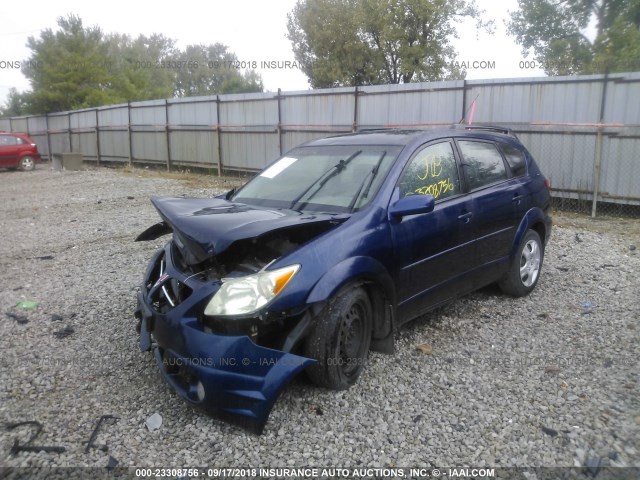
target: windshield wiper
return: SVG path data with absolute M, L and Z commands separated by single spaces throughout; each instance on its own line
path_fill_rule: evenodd
M 355 205 L 360 197 L 362 191 L 366 184 L 367 185 L 362 194 L 362 198 L 367 198 L 368 195 L 373 182 L 378 172 L 382 162 L 388 152 L 384 151 L 375 165 L 372 170 L 368 172 L 358 190 L 349 205 L 349 211 L 353 211 Z M 368 184 L 366 183 L 369 178 Z
M 351 161 L 360 154 L 362 153 L 362 149 L 355 152 L 345 160 L 341 160 L 336 164 L 332 166 L 326 171 L 299 195 L 291 202 L 289 209 L 294 210 L 294 208 L 298 203 L 314 186 L 318 185 L 318 188 L 302 203 L 301 207 L 305 206 L 314 195 L 332 178 L 342 172 Z

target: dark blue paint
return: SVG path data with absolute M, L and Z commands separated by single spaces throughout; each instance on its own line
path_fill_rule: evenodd
M 161 217 L 174 231 L 174 241 L 183 243 L 193 265 L 206 261 L 232 247 L 235 242 L 250 240 L 272 232 L 322 225 L 318 235 L 269 265 L 269 270 L 296 264 L 302 266 L 293 279 L 273 302 L 245 321 L 262 326 L 276 315 L 285 327 L 282 332 L 291 332 L 303 316 L 308 319 L 344 286 L 355 282 L 377 287 L 381 310 L 390 309 L 395 327 L 443 303 L 499 279 L 505 274 L 522 237 L 528 229 L 537 228 L 546 243 L 550 235 L 549 194 L 544 178 L 530 155 L 515 138 L 486 132 L 450 130 L 373 132 L 316 140 L 309 145 L 404 145 L 402 150 L 376 195 L 364 209 L 349 214 L 305 213 L 284 209 L 278 210 L 234 203 L 232 192 L 227 199 L 151 199 Z M 282 386 L 314 360 L 293 354 L 301 338 L 283 336 L 281 349 L 266 348 L 241 335 L 230 336 L 205 331 L 202 320 L 205 306 L 221 285 L 219 281 L 205 281 L 181 271 L 174 260 L 170 241 L 164 251 L 167 274 L 188 286 L 193 293 L 184 301 L 163 315 L 153 310 L 150 297 L 161 285 L 146 286 L 158 256 L 150 264 L 138 300 L 138 316 L 141 320 L 141 349 L 153 348 L 161 371 L 173 388 L 192 404 L 214 412 L 242 417 L 258 431 L 262 428 Z M 528 174 L 469 191 L 462 177 L 460 195 L 438 201 L 429 196 L 411 196 L 400 199 L 397 183 L 405 166 L 417 149 L 435 141 L 458 138 L 477 139 L 511 144 L 525 152 Z M 199 400 L 193 382 L 188 385 L 167 364 L 167 358 L 180 362 L 197 359 L 188 366 L 190 376 L 204 385 L 205 399 Z M 373 337 L 382 338 L 391 326 L 377 320 Z

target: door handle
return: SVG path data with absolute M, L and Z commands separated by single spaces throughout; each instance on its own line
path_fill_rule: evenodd
M 517 204 L 520 204 L 521 200 L 525 197 L 524 196 L 516 193 L 513 197 L 512 200 L 513 202 L 517 202 Z
M 470 219 L 472 216 L 473 215 L 472 212 L 468 212 L 458 216 L 458 219 L 464 221 L 464 223 L 469 223 Z

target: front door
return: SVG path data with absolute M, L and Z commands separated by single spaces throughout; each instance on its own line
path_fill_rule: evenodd
M 432 195 L 435 199 L 434 212 L 406 216 L 398 220 L 390 220 L 395 252 L 395 258 L 399 259 L 397 278 L 398 312 L 401 321 L 413 318 L 456 295 L 460 288 L 465 288 L 465 273 L 470 265 L 473 246 L 471 198 L 462 191 L 459 172 L 451 140 L 423 146 L 411 159 L 402 174 L 396 190 L 395 200 L 408 195 Z

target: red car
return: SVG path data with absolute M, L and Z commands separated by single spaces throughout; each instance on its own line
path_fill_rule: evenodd
M 40 157 L 36 143 L 26 135 L 18 133 L 4 133 L 0 132 L 0 168 L 18 168 L 24 171 L 30 171 L 34 169 L 36 162 L 40 161 Z

